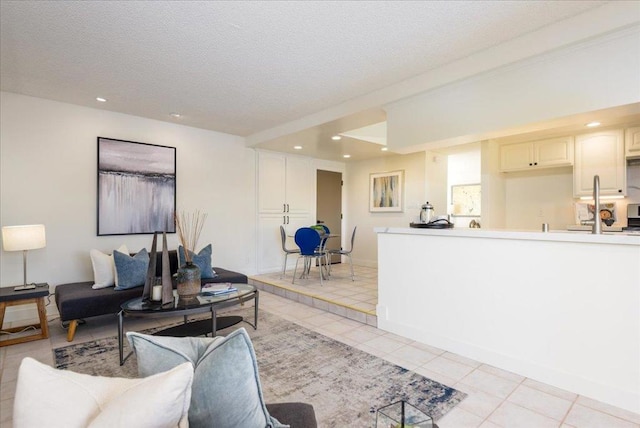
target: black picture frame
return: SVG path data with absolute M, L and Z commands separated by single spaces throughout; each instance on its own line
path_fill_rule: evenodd
M 151 234 L 162 231 L 175 234 L 176 190 L 176 148 L 172 147 L 101 137 L 97 137 L 97 236 L 144 234 Z

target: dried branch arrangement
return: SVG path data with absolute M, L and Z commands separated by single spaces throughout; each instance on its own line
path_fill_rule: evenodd
M 194 213 L 187 213 L 183 212 L 175 215 L 176 227 L 177 227 L 178 237 L 182 245 L 185 249 L 185 262 L 192 262 L 191 253 L 195 251 L 207 214 L 197 211 Z

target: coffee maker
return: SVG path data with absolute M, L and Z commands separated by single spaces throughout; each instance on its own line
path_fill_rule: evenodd
M 435 216 L 434 212 L 434 208 L 427 200 L 426 204 L 422 205 L 420 215 L 420 223 L 429 223 Z

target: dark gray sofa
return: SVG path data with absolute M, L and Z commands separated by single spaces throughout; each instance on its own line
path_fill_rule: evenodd
M 61 321 L 69 323 L 67 335 L 67 341 L 72 342 L 79 320 L 96 316 L 111 314 L 117 314 L 120 310 L 120 305 L 126 301 L 142 295 L 143 287 L 117 291 L 112 287 L 100 289 L 92 289 L 93 281 L 80 282 L 57 285 L 55 289 L 55 298 Z M 218 267 L 213 267 L 216 274 L 215 278 L 201 280 L 202 283 L 247 283 L 247 275 L 231 271 Z M 176 249 L 169 251 L 170 269 L 172 275 L 177 272 L 178 264 Z M 161 252 L 157 252 L 156 276 L 161 276 L 162 267 Z M 174 280 L 174 288 L 177 286 Z
M 317 422 L 313 406 L 306 403 L 290 402 L 292 403 L 282 403 L 266 404 L 269 414 L 280 422 L 284 424 L 290 425 L 291 428 L 317 428 Z

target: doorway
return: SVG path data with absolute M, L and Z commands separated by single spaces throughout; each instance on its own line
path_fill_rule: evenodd
M 342 173 L 322 170 L 317 170 L 317 196 L 316 203 L 317 223 L 326 225 L 333 234 L 340 234 L 342 221 Z M 341 250 L 341 238 L 328 239 L 327 245 L 327 249 Z M 341 255 L 333 255 L 330 261 L 332 264 L 341 262 Z

